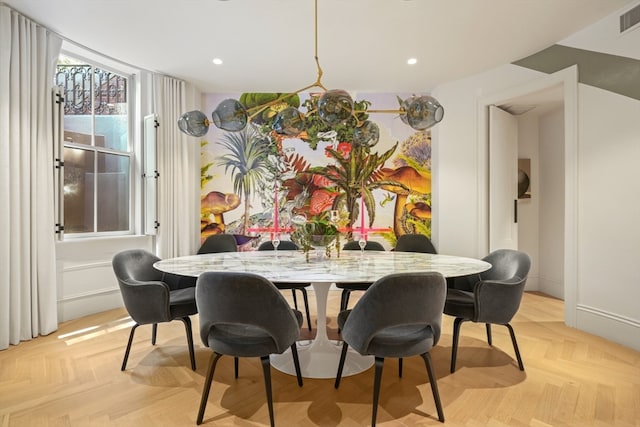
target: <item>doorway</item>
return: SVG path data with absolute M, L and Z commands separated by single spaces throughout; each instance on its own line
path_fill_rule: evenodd
M 481 183 L 479 200 L 480 224 L 484 230 L 479 239 L 479 252 L 488 254 L 491 229 L 490 225 L 489 132 L 489 106 L 497 106 L 510 111 L 518 123 L 518 157 L 531 159 L 531 200 L 518 200 L 518 247 L 532 254 L 534 261 L 527 289 L 541 291 L 565 300 L 565 323 L 570 326 L 575 326 L 577 275 L 576 255 L 577 251 L 577 213 L 577 67 L 574 66 L 542 78 L 481 99 L 478 105 L 479 129 L 479 149 L 478 170 Z
M 497 157 L 493 152 L 497 147 L 502 153 L 511 152 L 508 164 L 511 168 L 509 177 L 512 183 L 508 197 L 502 197 L 508 204 L 507 209 L 513 209 L 503 221 L 511 221 L 515 229 L 515 247 L 529 254 L 532 259 L 532 268 L 527 283 L 527 290 L 536 290 L 560 299 L 564 299 L 564 103 L 562 83 L 512 99 L 497 105 L 503 115 L 507 115 L 515 127 L 515 141 L 502 141 L 498 147 L 493 140 L 493 119 L 490 123 L 490 159 Z M 495 193 L 505 186 L 494 185 L 495 168 L 490 166 L 489 181 L 489 196 L 492 201 Z M 501 216 L 491 213 L 494 202 L 490 202 L 490 247 L 496 236 L 496 219 Z M 527 188 L 518 192 L 520 182 Z M 510 150 L 505 150 L 504 145 L 512 145 Z

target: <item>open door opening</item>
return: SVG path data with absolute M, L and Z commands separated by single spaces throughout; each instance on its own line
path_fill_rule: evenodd
M 528 253 L 532 258 L 533 262 L 527 285 L 527 290 L 536 290 L 564 300 L 564 112 L 563 89 L 561 84 L 546 89 L 519 96 L 489 107 L 489 151 L 488 155 L 489 199 L 488 205 L 489 225 L 489 251 L 504 248 L 518 249 Z M 518 198 L 518 162 L 525 160 L 530 164 L 529 175 L 529 198 Z

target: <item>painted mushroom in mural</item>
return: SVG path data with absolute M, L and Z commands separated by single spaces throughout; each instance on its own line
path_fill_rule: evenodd
M 397 236 L 407 233 L 403 224 L 406 212 L 420 219 L 426 219 L 431 218 L 431 209 L 425 202 L 418 202 L 407 204 L 408 195 L 422 195 L 430 193 L 431 189 L 431 175 L 427 172 L 419 172 L 411 166 L 404 166 L 396 169 L 391 169 L 385 168 L 381 170 L 381 178 L 385 180 L 397 182 L 403 185 L 383 185 L 381 188 L 396 194 L 396 201 L 394 211 L 394 231 Z
M 236 208 L 240 205 L 240 197 L 235 194 L 231 193 L 226 194 L 218 191 L 210 191 L 205 197 L 201 199 L 201 238 L 204 239 L 210 235 L 224 233 L 225 229 L 223 214 Z
M 432 218 L 431 207 L 427 203 L 423 202 L 416 202 L 414 203 L 408 203 L 406 206 L 406 210 L 408 214 L 420 220 L 426 220 Z

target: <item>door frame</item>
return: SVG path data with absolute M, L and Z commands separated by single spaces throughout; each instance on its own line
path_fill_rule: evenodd
M 563 70 L 520 85 L 479 98 L 477 106 L 478 163 L 477 167 L 478 173 L 478 214 L 477 225 L 479 232 L 477 253 L 488 253 L 489 243 L 489 220 L 488 216 L 489 176 L 488 160 L 489 140 L 489 130 L 488 109 L 489 105 L 500 105 L 512 99 L 553 87 L 562 84 L 564 100 L 564 140 L 565 144 L 564 177 L 565 181 L 564 222 L 564 306 L 565 322 L 568 326 L 575 327 L 576 319 L 578 268 L 577 256 L 578 252 L 578 219 L 577 215 L 578 201 L 578 66 L 574 65 Z

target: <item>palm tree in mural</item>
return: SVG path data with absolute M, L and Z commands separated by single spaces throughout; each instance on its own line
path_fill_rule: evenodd
M 241 132 L 226 132 L 218 143 L 229 151 L 218 160 L 218 166 L 224 166 L 225 172 L 231 171 L 234 192 L 244 198 L 244 214 L 241 232 L 243 235 L 249 226 L 250 210 L 250 196 L 252 192 L 264 178 L 267 171 L 267 156 L 270 151 L 268 145 L 254 126 L 249 125 Z
M 376 152 L 371 154 L 369 147 L 351 143 L 352 149 L 346 156 L 338 150 L 326 149 L 329 154 L 336 160 L 336 164 L 322 167 L 309 168 L 310 172 L 326 177 L 339 189 L 340 193 L 334 200 L 332 209 L 337 209 L 342 203 L 349 214 L 349 227 L 352 228 L 356 217 L 364 214 L 359 209 L 357 201 L 360 197 L 364 197 L 364 204 L 369 216 L 369 227 L 371 227 L 375 219 L 375 202 L 372 191 L 386 185 L 392 185 L 404 187 L 404 185 L 395 181 L 381 178 L 381 169 L 386 161 L 390 158 L 397 148 L 397 143 L 381 155 Z

